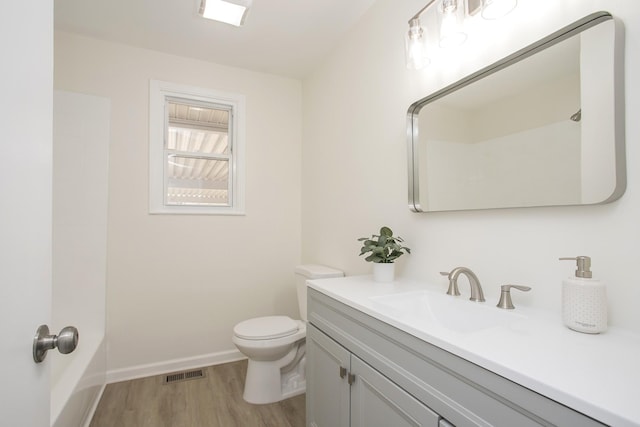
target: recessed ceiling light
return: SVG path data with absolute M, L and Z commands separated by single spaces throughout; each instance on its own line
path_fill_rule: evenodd
M 205 18 L 215 20 L 237 26 L 242 26 L 252 2 L 252 0 L 201 0 L 199 14 Z

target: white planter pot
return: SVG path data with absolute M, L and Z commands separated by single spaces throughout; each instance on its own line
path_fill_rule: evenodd
M 395 263 L 373 263 L 373 277 L 374 281 L 379 282 L 390 282 L 394 281 L 394 277 Z

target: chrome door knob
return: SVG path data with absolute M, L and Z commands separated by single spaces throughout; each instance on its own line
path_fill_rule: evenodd
M 79 339 L 79 335 L 78 331 L 75 327 L 69 326 L 62 329 L 58 335 L 49 335 L 49 329 L 47 325 L 41 325 L 38 329 L 34 338 L 33 345 L 33 358 L 36 363 L 40 363 L 45 359 L 47 351 L 57 347 L 59 352 L 63 354 L 67 354 L 73 352 L 77 346 Z

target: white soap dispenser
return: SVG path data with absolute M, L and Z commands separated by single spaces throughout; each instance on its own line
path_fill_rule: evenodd
M 574 260 L 578 263 L 575 277 L 569 277 L 562 282 L 562 315 L 564 324 L 571 329 L 580 332 L 594 334 L 604 332 L 607 328 L 607 305 L 606 286 L 599 280 L 592 278 L 591 265 L 591 258 L 587 256 L 578 256 L 574 258 L 560 258 L 560 260 Z

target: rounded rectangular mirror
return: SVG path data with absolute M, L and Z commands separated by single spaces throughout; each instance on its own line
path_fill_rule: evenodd
M 620 198 L 626 187 L 624 140 L 623 45 L 621 24 L 608 13 L 600 12 L 588 16 L 490 66 L 412 104 L 408 110 L 409 160 L 409 208 L 416 212 L 447 211 L 542 206 L 583 205 L 607 203 Z

